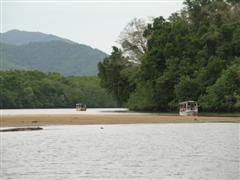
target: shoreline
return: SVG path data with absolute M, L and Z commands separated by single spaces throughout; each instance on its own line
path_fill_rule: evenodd
M 15 126 L 30 126 L 53 125 L 91 125 L 96 124 L 94 125 L 101 124 L 137 124 L 160 123 L 240 123 L 240 117 L 223 117 L 201 116 L 182 116 L 174 115 L 170 116 L 156 115 L 135 115 L 137 114 L 129 115 L 82 115 L 84 114 L 78 115 L 69 115 L 1 115 L 0 127 Z

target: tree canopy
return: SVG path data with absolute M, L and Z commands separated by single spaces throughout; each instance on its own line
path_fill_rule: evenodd
M 37 71 L 16 71 L 4 71 L 0 72 L 0 103 L 1 108 L 50 108 L 71 107 L 75 107 L 75 104 L 79 102 L 87 104 L 88 107 L 114 107 L 117 105 L 113 99 L 104 89 L 100 88 L 100 80 L 96 77 L 77 77 L 75 76 L 65 77 L 57 73 L 44 73 Z
M 239 64 L 240 60 L 240 5 L 239 1 L 209 0 L 186 0 L 184 9 L 179 13 L 174 13 L 167 19 L 160 17 L 154 18 L 152 23 L 148 24 L 142 34 L 146 40 L 146 50 L 137 61 L 141 63 L 132 62 L 127 56 L 122 62 L 123 54 L 113 60 L 112 55 L 107 58 L 112 67 L 121 61 L 121 73 L 128 69 L 128 74 L 117 73 L 119 79 L 124 78 L 128 80 L 123 82 L 122 86 L 132 88 L 122 88 L 125 89 L 117 94 L 122 97 L 125 95 L 121 104 L 126 104 L 130 109 L 137 110 L 168 111 L 176 110 L 180 101 L 195 100 L 199 102 L 201 110 L 206 111 L 240 111 L 239 88 L 240 80 L 239 76 L 240 68 Z M 111 72 L 105 76 L 101 76 L 104 70 L 100 68 L 104 63 L 100 63 L 99 68 L 101 83 L 113 76 Z M 128 67 L 134 67 L 130 71 Z M 103 85 L 106 88 L 111 91 L 107 86 Z M 122 49 L 126 48 L 122 44 Z M 115 73 L 117 69 L 111 71 Z M 114 81 L 110 80 L 109 84 Z M 139 35 L 139 32 L 134 33 Z

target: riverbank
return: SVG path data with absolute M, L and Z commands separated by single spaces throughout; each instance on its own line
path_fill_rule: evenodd
M 79 125 L 100 124 L 127 124 L 150 123 L 240 123 L 240 117 L 218 117 L 196 116 L 177 116 L 148 115 L 142 115 L 138 114 L 130 115 L 84 115 L 79 115 L 2 115 L 1 117 L 0 126 L 4 127 L 5 126 L 25 126 L 34 125 L 38 126 L 43 125 Z

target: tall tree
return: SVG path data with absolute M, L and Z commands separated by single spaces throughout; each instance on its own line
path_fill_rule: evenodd
M 119 49 L 117 47 L 113 47 L 113 50 L 110 56 L 106 58 L 101 62 L 98 65 L 99 73 L 98 75 L 101 81 L 101 86 L 107 89 L 107 90 L 116 100 L 119 106 L 122 106 L 127 100 L 129 95 L 130 87 L 128 80 L 128 79 L 123 73 L 125 69 L 131 65 L 131 64 L 128 60 L 128 59 L 123 56 L 123 52 Z
M 144 53 L 146 52 L 147 48 L 147 40 L 144 36 L 144 32 L 146 29 L 146 24 L 144 20 L 140 19 L 134 18 L 131 22 L 127 24 L 127 25 L 121 33 L 118 41 L 119 41 L 120 44 L 123 50 L 124 55 L 128 57 L 131 61 L 139 63 L 140 60 Z

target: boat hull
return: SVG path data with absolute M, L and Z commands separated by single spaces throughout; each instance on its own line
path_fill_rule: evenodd
M 188 111 L 180 111 L 179 114 L 181 116 L 194 116 L 198 115 L 198 111 L 190 110 Z

